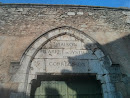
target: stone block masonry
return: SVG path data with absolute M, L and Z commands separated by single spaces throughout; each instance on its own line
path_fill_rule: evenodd
M 129 98 L 130 96 L 130 84 L 129 80 L 130 76 L 130 38 L 130 8 L 112 8 L 104 7 L 88 6 L 66 5 L 53 5 L 31 4 L 0 4 L 0 98 L 17 98 L 20 96 L 24 96 L 25 94 L 19 92 L 25 92 L 27 97 L 29 94 L 30 84 L 32 80 L 37 78 L 36 73 L 54 72 L 54 68 L 56 72 L 61 72 L 62 69 L 63 72 L 84 73 L 96 73 L 97 78 L 101 81 L 104 94 L 104 98 L 113 98 L 109 95 L 115 96 L 119 96 L 116 98 Z M 59 68 L 54 67 L 55 65 L 59 65 Z M 30 64 L 27 69 L 25 67 Z M 113 66 L 114 64 L 119 66 Z M 98 47 L 97 43 L 100 44 Z M 27 93 L 25 90 L 26 87 Z M 74 65 L 76 66 L 69 66 Z M 26 70 L 29 69 L 29 71 Z

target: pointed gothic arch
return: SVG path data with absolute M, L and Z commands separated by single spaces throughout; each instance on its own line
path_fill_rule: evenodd
M 88 73 L 95 73 L 97 77 L 97 80 L 100 80 L 101 84 L 102 82 L 102 86 L 103 94 L 104 98 L 115 98 L 116 94 L 115 93 L 115 87 L 113 83 L 112 84 L 109 74 L 111 73 L 109 70 L 109 66 L 110 68 L 112 64 L 110 59 L 108 55 L 103 50 L 99 44 L 86 34 L 83 32 L 71 27 L 63 26 L 65 27 L 60 27 L 49 31 L 45 33 L 40 36 L 34 41 L 33 42 L 26 50 L 23 55 L 20 62 L 20 67 L 17 72 L 17 73 L 13 76 L 19 80 L 16 80 L 20 83 L 19 86 L 19 92 L 23 92 L 30 96 L 30 90 L 31 80 L 37 78 L 37 74 L 36 73 L 32 74 L 30 74 L 30 70 L 32 65 L 32 63 L 36 55 L 43 46 L 44 46 L 52 40 L 56 38 L 60 37 L 64 35 L 67 35 L 73 37 L 78 40 L 79 40 L 83 43 L 84 43 L 86 51 L 89 48 L 94 54 L 96 58 L 96 60 L 100 63 L 98 67 L 98 68 L 94 65 L 98 62 L 95 62 L 91 64 L 93 66 L 89 66 L 91 70 L 89 70 Z M 87 71 L 85 72 L 86 74 L 87 72 Z M 92 57 L 91 59 L 93 59 Z

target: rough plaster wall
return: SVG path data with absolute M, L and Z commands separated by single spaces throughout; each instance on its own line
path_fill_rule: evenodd
M 129 79 L 125 77 L 130 75 L 130 71 L 129 73 L 130 67 L 129 68 L 130 62 L 130 44 L 129 46 L 130 40 L 130 10 L 128 9 L 117 9 L 107 8 L 85 7 L 63 6 L 51 6 L 25 5 L 1 5 L 0 8 L 0 86 L 6 88 L 11 88 L 12 86 L 11 82 L 10 80 L 12 75 L 10 73 L 9 75 L 9 70 L 10 62 L 15 61 L 19 61 L 22 55 L 26 48 L 30 45 L 32 41 L 42 34 L 49 30 L 62 26 L 70 26 L 82 31 L 89 35 L 99 43 L 101 44 L 104 49 L 110 56 L 114 64 L 120 64 L 122 70 L 123 76 L 124 77 L 121 83 L 117 83 L 117 89 L 119 89 L 122 93 L 123 91 L 124 96 L 128 96 L 128 92 L 130 95 L 128 84 Z

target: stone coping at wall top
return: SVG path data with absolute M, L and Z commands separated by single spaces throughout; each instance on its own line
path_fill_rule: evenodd
M 24 3 L 26 4 L 22 3 L 3 3 L 5 4 L 1 3 L 0 6 L 7 7 L 62 7 L 75 8 L 82 8 L 80 9 L 84 8 L 83 9 L 87 8 L 91 8 L 100 10 L 105 9 L 118 10 L 123 10 L 130 11 L 130 8 L 126 7 L 117 7 L 119 8 L 113 7 L 109 7 L 99 6 L 95 6 L 81 5 L 71 5 L 57 4 L 40 4 L 26 3 L 28 4 Z

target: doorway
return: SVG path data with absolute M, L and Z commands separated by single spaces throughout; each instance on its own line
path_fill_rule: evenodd
M 83 75 L 65 75 L 59 76 L 61 75 L 54 75 L 44 76 L 40 75 L 42 76 L 38 76 L 38 79 L 33 81 L 31 89 L 31 98 L 102 98 L 102 94 L 101 85 L 100 81 L 96 80 L 96 78 L 95 76 Z

